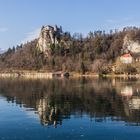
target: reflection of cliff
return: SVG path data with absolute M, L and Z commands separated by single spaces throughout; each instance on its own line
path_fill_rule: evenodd
M 129 101 L 129 105 L 131 109 L 138 110 L 140 109 L 140 97 L 138 96 L 133 96 L 131 100 Z
M 108 79 L 103 80 L 97 79 L 76 79 L 78 80 L 70 79 L 66 79 L 60 80 L 56 79 L 54 80 L 37 80 L 31 81 L 33 80 L 27 81 L 21 80 L 15 81 L 17 80 L 0 80 L 0 93 L 7 98 L 8 101 L 16 102 L 16 103 L 28 108 L 34 108 L 38 113 L 42 125 L 52 125 L 56 126 L 59 124 L 61 125 L 64 119 L 70 119 L 71 115 L 83 116 L 83 114 L 87 114 L 90 118 L 94 118 L 98 121 L 103 121 L 107 117 L 111 117 L 113 120 L 117 118 L 123 120 L 127 122 L 140 122 L 139 112 L 140 102 L 140 98 L 137 87 L 140 85 L 135 82 L 135 84 L 131 84 L 126 82 L 121 83 L 120 81 L 116 80 L 116 85 L 111 86 L 112 80 Z M 132 96 L 129 95 L 132 91 Z M 122 90 L 122 95 L 120 94 Z M 128 91 L 128 96 L 126 95 Z
M 139 83 L 138 86 L 136 82 L 135 84 L 137 85 L 129 84 L 131 83 L 126 83 L 122 85 L 121 88 L 121 93 L 120 91 L 122 98 L 122 100 L 124 105 L 124 109 L 126 116 L 130 122 L 135 122 L 136 124 L 136 121 L 138 125 L 139 124 L 140 116 L 139 118 L 140 110 L 140 96 L 139 87 Z
M 45 99 L 40 99 L 37 104 L 37 109 L 40 119 L 42 125 L 54 125 L 56 127 L 57 124 L 61 124 L 62 122 L 61 115 L 60 117 L 61 113 L 59 109 L 60 108 L 54 107 L 56 106 L 51 106 L 49 103 L 47 98 L 43 98 Z

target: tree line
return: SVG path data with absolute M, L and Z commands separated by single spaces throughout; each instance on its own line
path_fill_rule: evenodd
M 128 35 L 132 40 L 140 42 L 140 28 L 134 27 L 127 27 L 120 31 L 116 30 L 115 31 L 111 30 L 109 31 L 111 32 L 99 31 L 93 31 L 95 32 L 90 31 L 86 37 L 83 37 L 83 35 L 79 33 L 76 33 L 72 35 L 68 32 L 64 33 L 59 44 L 55 45 L 56 44 L 50 44 L 49 49 L 49 56 L 47 56 L 43 53 L 38 53 L 36 47 L 38 39 L 19 45 L 16 47 L 10 48 L 4 53 L 0 55 L 0 68 L 1 70 L 8 69 L 36 70 L 57 71 L 79 72 L 83 74 L 87 72 L 100 73 L 107 73 L 111 72 L 111 67 L 118 57 L 123 54 L 124 50 L 123 49 L 123 41 L 125 36 Z

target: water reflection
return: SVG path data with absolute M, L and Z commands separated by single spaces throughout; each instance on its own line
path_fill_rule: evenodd
M 39 80 L 8 80 L 4 79 L 0 80 L 0 94 L 6 98 L 8 102 L 15 103 L 22 107 L 35 109 L 33 111 L 39 115 L 40 121 L 42 125 L 52 125 L 56 127 L 58 125 L 62 125 L 64 119 L 70 119 L 72 115 L 76 117 L 81 117 L 84 115 L 88 115 L 89 119 L 93 119 L 97 122 L 101 122 L 106 121 L 107 118 L 110 117 L 112 121 L 125 121 L 127 125 L 139 125 L 140 123 L 140 81 L 135 79 L 88 79 L 85 78 L 81 79 L 71 79 Z

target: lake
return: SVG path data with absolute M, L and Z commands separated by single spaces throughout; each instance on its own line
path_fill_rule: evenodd
M 121 78 L 111 79 L 81 78 L 73 79 L 75 78 L 71 79 L 36 80 L 10 79 L 0 79 L 0 140 L 140 140 L 140 81 L 137 79 L 125 79 Z

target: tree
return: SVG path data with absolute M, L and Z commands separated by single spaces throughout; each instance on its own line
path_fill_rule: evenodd
M 91 40 L 94 36 L 94 35 L 92 31 L 91 30 L 88 34 L 88 36 Z
M 55 65 L 55 61 L 54 56 L 51 61 L 52 70 L 53 68 L 54 70 Z
M 85 74 L 86 70 L 86 68 L 83 62 L 83 60 L 80 65 L 80 70 L 81 74 Z

